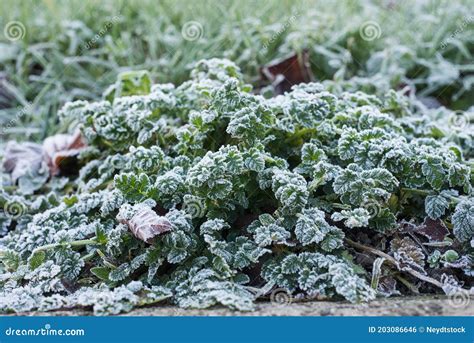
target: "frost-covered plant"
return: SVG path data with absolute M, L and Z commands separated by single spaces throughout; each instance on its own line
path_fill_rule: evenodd
M 295 86 L 291 92 L 269 99 L 250 93 L 250 87 L 242 82 L 239 69 L 230 61 L 215 59 L 198 63 L 189 80 L 178 87 L 168 84 L 151 85 L 147 72 L 123 75 L 100 102 L 79 101 L 65 105 L 59 118 L 73 130 L 79 128 L 87 145 L 78 151 L 79 170 L 61 170 L 62 175 L 41 176 L 33 190 L 23 193 L 7 169 L 3 176 L 5 188 L 0 195 L 1 214 L 0 267 L 0 311 L 49 310 L 79 306 L 92 307 L 96 314 L 113 314 L 166 299 L 182 307 L 208 307 L 219 303 L 240 310 L 252 309 L 255 299 L 278 287 L 297 295 L 347 299 L 353 302 L 373 300 L 382 281 L 369 284 L 372 253 L 385 251 L 393 265 L 382 264 L 384 278 L 395 278 L 405 273 L 400 290 L 421 274 L 425 291 L 430 291 L 428 284 L 442 285 L 439 276 L 440 260 L 459 283 L 472 275 L 473 204 L 472 189 L 472 151 L 466 141 L 474 132 L 453 132 L 434 120 L 432 111 L 392 91 L 382 98 L 360 92 L 331 94 L 321 83 Z M 22 162 L 27 171 L 41 164 L 36 156 L 29 166 Z

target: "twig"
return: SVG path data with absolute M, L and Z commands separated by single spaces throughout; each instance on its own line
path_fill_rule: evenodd
M 384 258 L 386 259 L 386 261 L 395 266 L 398 270 L 402 271 L 398 262 L 391 256 L 377 249 L 358 243 L 346 238 L 345 241 L 350 245 L 361 250 L 363 250 Z M 443 288 L 443 284 L 439 281 L 435 279 L 428 276 L 422 274 L 412 269 L 405 269 L 407 270 L 402 270 L 407 272 L 413 276 L 419 279 L 432 284 L 440 288 Z

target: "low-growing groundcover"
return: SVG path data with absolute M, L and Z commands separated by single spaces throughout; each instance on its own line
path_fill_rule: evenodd
M 51 136 L 42 144 L 9 142 L 4 153 L 1 201 L 0 280 L 0 309 L 3 313 L 91 306 L 96 314 L 113 314 L 130 311 L 133 307 L 165 301 L 186 308 L 203 308 L 219 304 L 240 310 L 251 310 L 256 300 L 282 288 L 296 298 L 341 299 L 358 302 L 396 294 L 445 292 L 451 295 L 470 288 L 473 272 L 474 200 L 472 196 L 473 150 L 469 117 L 444 109 L 428 110 L 420 103 L 391 90 L 382 98 L 360 92 L 347 92 L 330 82 L 297 85 L 290 93 L 268 99 L 252 94 L 234 63 L 217 59 L 198 62 L 188 81 L 177 87 L 171 84 L 151 84 L 147 72 L 124 73 L 99 102 L 78 101 L 66 104 L 59 115 L 71 134 Z

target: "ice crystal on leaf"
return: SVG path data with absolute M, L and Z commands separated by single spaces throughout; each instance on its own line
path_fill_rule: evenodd
M 474 197 L 469 199 L 461 202 L 456 206 L 454 214 L 452 216 L 454 227 L 454 235 L 461 241 L 468 241 L 474 239 Z
M 376 291 L 366 283 L 373 266 L 357 266 L 358 249 L 370 252 L 387 247 L 393 265 L 379 267 L 387 284 L 394 294 L 397 281 L 390 275 L 403 273 L 405 279 L 424 274 L 423 282 L 440 275 L 438 268 L 455 268 L 469 276 L 473 236 L 472 159 L 472 135 L 437 129 L 436 113 L 394 90 L 381 97 L 359 91 L 363 80 L 300 84 L 287 93 L 268 99 L 256 94 L 243 81 L 239 68 L 229 60 L 214 59 L 196 63 L 189 80 L 178 86 L 163 84 L 152 85 L 147 72 L 126 72 L 105 92 L 103 101 L 66 103 L 58 117 L 73 130 L 79 130 L 83 146 L 77 156 L 79 169 L 63 175 L 49 174 L 46 163 L 34 156 L 41 146 L 8 143 L 3 165 L 2 184 L 9 186 L 0 192 L 0 308 L 2 312 L 87 307 L 99 315 L 126 312 L 137 306 L 165 301 L 187 308 L 203 308 L 220 304 L 239 310 L 252 310 L 255 299 L 269 294 L 254 290 L 280 287 L 297 296 L 344 299 L 354 302 L 373 300 Z

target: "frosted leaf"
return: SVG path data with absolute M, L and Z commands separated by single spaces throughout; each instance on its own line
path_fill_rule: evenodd
M 425 263 L 425 256 L 422 250 L 412 239 L 406 237 L 402 239 L 395 238 L 391 242 L 391 250 L 395 258 L 401 265 L 401 269 L 411 268 L 421 272 L 425 273 L 424 267 Z
M 473 239 L 474 235 L 474 198 L 470 198 L 466 200 L 459 203 L 456 207 L 454 214 L 452 215 L 452 219 L 454 226 L 453 232 L 457 238 L 461 241 L 468 241 Z
M 259 246 L 264 247 L 273 244 L 283 244 L 288 245 L 287 241 L 291 236 L 290 232 L 283 227 L 276 224 L 271 224 L 267 226 L 261 226 L 256 229 L 254 237 L 255 237 L 255 241 Z
M 367 209 L 363 208 L 358 208 L 351 210 L 343 210 L 340 212 L 336 212 L 332 214 L 331 219 L 335 221 L 340 221 L 344 220 L 344 225 L 349 228 L 366 227 L 368 226 L 371 215 Z

